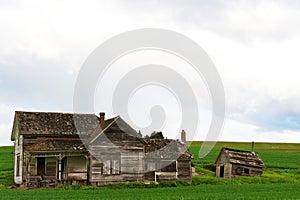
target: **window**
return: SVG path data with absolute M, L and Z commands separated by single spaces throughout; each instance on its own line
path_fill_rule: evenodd
M 20 134 L 17 138 L 18 142 L 17 140 L 18 147 L 19 146 L 22 144 L 23 140 L 23 136 L 21 135 Z
M 120 160 L 118 159 L 108 159 L 104 161 L 103 164 L 102 174 L 109 175 L 111 174 L 114 175 L 120 174 Z
M 150 171 L 154 171 L 157 169 L 155 168 L 156 164 L 155 161 L 149 161 L 147 164 L 147 170 Z
M 17 155 L 16 162 L 17 166 L 16 164 L 16 176 L 20 176 L 20 155 Z
M 176 160 L 175 162 L 167 161 L 162 161 L 161 166 L 162 167 L 161 171 L 164 172 L 175 172 L 177 171 Z
M 56 162 L 57 158 L 46 158 L 45 170 L 45 174 L 47 174 L 49 176 L 55 176 L 57 173 L 57 164 Z
M 242 174 L 244 169 L 241 167 L 237 167 L 235 170 L 235 171 L 237 175 L 241 175 Z
M 111 174 L 111 171 L 110 173 L 111 169 L 111 161 L 109 160 L 107 160 L 103 162 L 103 174 Z
M 120 167 L 119 160 L 114 160 L 110 161 L 112 162 L 112 174 L 120 174 Z
M 250 169 L 246 168 L 244 168 L 244 173 L 246 174 L 250 174 Z

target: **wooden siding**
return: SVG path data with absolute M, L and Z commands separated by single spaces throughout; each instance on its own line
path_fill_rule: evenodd
M 177 165 L 178 175 L 178 179 L 183 180 L 191 181 L 192 177 L 192 171 L 191 162 L 188 160 L 178 160 Z

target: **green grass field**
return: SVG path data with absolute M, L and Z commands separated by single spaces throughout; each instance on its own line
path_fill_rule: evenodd
M 8 186 L 13 184 L 13 174 L 14 160 L 13 147 L 0 147 L 0 185 Z
M 259 152 L 260 155 L 265 165 L 269 168 L 282 168 L 295 169 L 300 168 L 300 143 L 255 143 L 255 151 Z M 241 142 L 220 142 L 216 143 L 216 144 L 212 150 L 205 158 L 201 159 L 198 156 L 198 155 L 202 142 L 194 142 L 190 145 L 190 149 L 193 154 L 195 158 L 194 157 L 193 163 L 214 163 L 222 147 L 234 148 L 242 150 L 251 150 L 251 143 Z
M 218 154 L 222 147 L 226 147 L 247 150 L 251 150 L 251 143 L 218 142 L 209 154 L 203 159 L 198 158 L 198 153 L 202 142 L 192 142 L 190 149 L 194 156 L 193 164 L 200 175 L 193 177 L 193 182 L 190 184 L 179 182 L 163 183 L 158 185 L 154 184 L 147 185 L 140 183 L 120 184 L 97 187 L 87 186 L 68 186 L 53 188 L 45 188 L 25 190 L 23 189 L 7 189 L 8 186 L 13 184 L 13 147 L 0 147 L 0 199 L 97 199 L 300 199 L 300 144 L 256 143 L 255 150 L 259 152 L 267 168 L 265 169 L 262 177 L 241 177 L 230 179 L 216 178 L 213 169 L 213 165 Z

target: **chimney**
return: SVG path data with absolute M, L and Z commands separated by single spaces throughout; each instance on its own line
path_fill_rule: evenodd
M 100 117 L 100 123 L 102 123 L 105 119 L 105 112 L 101 112 L 99 113 Z
M 186 133 L 183 129 L 181 132 L 181 141 L 184 143 L 186 143 Z
M 254 154 L 255 153 L 254 148 L 254 141 L 252 141 L 252 154 Z

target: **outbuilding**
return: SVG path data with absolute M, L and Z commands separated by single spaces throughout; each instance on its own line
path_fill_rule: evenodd
M 222 148 L 222 149 L 215 163 L 216 167 L 216 177 L 220 177 L 229 178 L 240 176 L 261 176 L 262 174 L 263 168 L 265 168 L 265 166 L 261 158 L 257 152 L 246 151 L 227 148 Z

